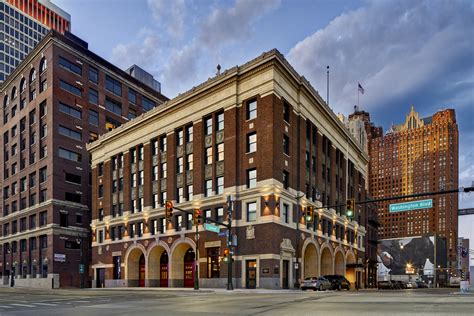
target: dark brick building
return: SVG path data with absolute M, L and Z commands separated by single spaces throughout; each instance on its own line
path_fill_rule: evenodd
M 88 146 L 92 156 L 93 203 L 92 210 L 92 250 L 93 285 L 98 287 L 139 286 L 192 286 L 196 265 L 198 261 L 200 285 L 204 287 L 224 287 L 227 281 L 227 269 L 223 267 L 222 256 L 227 244 L 225 238 L 199 228 L 201 232 L 198 247 L 191 215 L 175 210 L 169 223 L 165 221 L 163 204 L 171 199 L 175 206 L 188 210 L 200 208 L 204 217 L 227 221 L 227 196 L 235 199 L 231 233 L 237 237 L 237 246 L 232 249 L 235 259 L 233 275 L 235 287 L 289 288 L 300 278 L 328 274 L 344 274 L 354 285 L 356 280 L 363 286 L 365 228 L 359 224 L 360 208 L 352 221 L 344 216 L 343 207 L 317 208 L 323 205 L 343 205 L 347 196 L 365 200 L 368 157 L 310 84 L 294 70 L 279 52 L 275 49 L 239 67 L 231 68 L 159 107 L 103 136 Z M 313 223 L 305 223 L 302 211 L 308 206 L 316 207 Z
M 166 101 L 161 94 L 89 51 L 86 43 L 68 32 L 64 36 L 52 30 L 23 61 L 1 86 L 1 124 L 3 149 L 0 154 L 2 193 L 0 200 L 2 210 L 0 216 L 0 272 L 4 284 L 8 284 L 10 275 L 15 275 L 15 284 L 23 286 L 54 287 L 80 286 L 79 267 L 81 260 L 87 266 L 90 256 L 90 225 L 91 187 L 90 160 L 85 145 L 107 131 Z

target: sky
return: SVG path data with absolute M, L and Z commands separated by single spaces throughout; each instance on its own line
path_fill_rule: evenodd
M 196 0 L 52 0 L 72 16 L 72 32 L 89 43 L 89 49 L 124 69 L 133 64 L 141 66 L 162 83 L 162 93 L 171 98 L 188 90 L 215 75 L 217 63 L 221 65 L 223 70 L 242 64 L 276 47 L 301 75 L 305 76 L 326 100 L 326 66 L 330 65 L 330 95 L 329 104 L 335 113 L 350 114 L 358 101 L 358 82 L 366 90 L 360 96 L 359 109 L 370 112 L 372 121 L 386 130 L 393 124 L 403 123 L 412 104 L 422 117 L 430 116 L 440 109 L 455 108 L 459 130 L 459 186 L 471 186 L 474 176 L 474 1 L 438 0 L 349 0 L 234 0 L 218 1 Z M 474 193 L 460 195 L 460 208 L 474 207 Z

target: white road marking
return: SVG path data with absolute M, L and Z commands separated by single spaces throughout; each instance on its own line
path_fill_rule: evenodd
M 5 305 L 1 305 L 3 306 L 0 306 L 0 308 L 4 308 L 8 309 L 13 308 L 13 307 Z
M 48 306 L 56 306 L 59 304 L 48 303 L 38 302 L 33 303 L 37 305 Z
M 22 304 L 12 303 L 8 305 L 14 306 L 27 307 L 35 307 L 34 305 Z

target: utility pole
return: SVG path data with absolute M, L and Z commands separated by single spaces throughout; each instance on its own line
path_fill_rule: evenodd
M 228 268 L 228 275 L 227 286 L 227 290 L 233 290 L 232 273 L 233 250 L 232 245 L 232 230 L 231 232 L 232 224 L 232 216 L 233 202 L 234 202 L 231 197 L 232 196 L 228 196 L 227 202 L 228 206 L 228 235 L 227 233 L 228 241 L 228 246 L 230 250 L 229 253 L 228 264 L 227 262 Z
M 200 225 L 195 225 L 196 231 L 196 237 L 195 235 L 196 240 L 196 244 L 195 263 L 194 282 L 194 290 L 199 290 L 199 231 L 198 226 Z
M 294 264 L 295 272 L 295 280 L 294 287 L 299 289 L 300 285 L 299 281 L 300 275 L 299 270 L 300 272 L 299 259 L 300 255 L 299 250 L 299 227 L 301 215 L 300 214 L 300 206 L 299 202 L 302 197 L 304 197 L 304 194 L 300 195 L 297 195 L 296 198 L 297 203 L 296 212 L 296 252 L 295 250 L 296 259 Z
M 432 285 L 436 288 L 438 287 L 437 284 L 437 235 L 435 232 L 434 237 L 434 264 L 433 275 L 434 285 Z

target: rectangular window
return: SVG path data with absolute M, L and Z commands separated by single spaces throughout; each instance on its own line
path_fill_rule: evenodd
M 82 133 L 68 128 L 64 126 L 60 125 L 59 126 L 59 134 L 71 138 L 75 140 L 82 141 Z
M 122 115 L 122 108 L 121 104 L 115 101 L 108 98 L 106 98 L 105 105 L 106 109 L 120 116 Z
M 207 277 L 210 278 L 219 278 L 220 276 L 220 247 L 213 247 L 211 248 L 207 248 Z
M 46 101 L 42 101 L 44 102 L 41 102 L 40 107 L 40 117 L 42 117 L 47 114 L 47 105 Z
M 249 120 L 255 119 L 257 116 L 257 100 L 255 99 L 253 99 L 247 102 L 247 112 L 246 119 Z
M 187 188 L 187 197 L 188 201 L 192 201 L 193 199 L 193 185 L 188 185 Z
M 223 194 L 224 192 L 224 177 L 217 177 L 216 180 L 217 185 L 216 188 L 216 194 Z
M 205 183 L 205 192 L 204 192 L 206 197 L 211 196 L 212 196 L 212 180 L 206 180 Z
M 205 149 L 206 153 L 206 157 L 205 164 L 207 165 L 212 164 L 212 147 L 209 147 Z
M 205 135 L 211 135 L 212 133 L 212 117 L 210 117 L 205 119 Z
M 186 157 L 186 170 L 191 171 L 189 170 L 193 170 L 193 154 L 188 154 Z
M 59 152 L 58 153 L 60 158 L 62 158 L 70 160 L 76 162 L 81 162 L 82 160 L 82 155 L 78 153 L 62 148 L 59 148 Z
M 39 170 L 39 177 L 40 183 L 42 183 L 46 181 L 47 179 L 47 167 L 44 167 Z
M 144 96 L 142 96 L 142 106 L 145 111 L 148 111 L 155 107 L 155 102 L 151 101 L 151 100 Z
M 257 136 L 256 132 L 251 133 L 247 134 L 247 153 L 251 153 L 256 151 L 257 149 Z
M 40 227 L 46 225 L 47 223 L 47 211 L 44 211 L 39 213 L 39 225 Z
M 31 229 L 35 229 L 36 227 L 36 214 L 34 214 L 29 217 L 29 227 L 30 231 Z
M 257 211 L 257 203 L 255 202 L 249 202 L 251 203 L 247 203 L 247 222 L 251 222 L 256 221 Z
M 224 143 L 221 143 L 217 145 L 216 161 L 223 161 L 224 159 Z
M 161 171 L 160 169 L 161 178 L 166 178 L 167 176 L 167 163 L 161 163 L 160 167 Z
M 93 110 L 89 110 L 89 122 L 91 125 L 98 126 L 99 124 L 99 114 L 98 112 Z
M 90 103 L 97 105 L 98 103 L 98 92 L 95 90 L 91 88 L 89 90 L 88 99 Z
M 216 114 L 216 131 L 220 131 L 224 130 L 224 114 L 223 112 Z
M 193 140 L 193 126 L 191 125 L 186 127 L 186 142 L 192 142 Z
M 59 59 L 59 65 L 68 70 L 80 76 L 82 75 L 82 70 L 81 66 L 79 66 L 60 56 Z
M 73 94 L 79 97 L 82 97 L 82 93 L 80 89 L 62 80 L 60 80 L 60 88 Z
M 68 201 L 77 203 L 81 203 L 81 195 L 79 194 L 67 192 L 65 192 L 65 200 Z
M 114 280 L 118 280 L 121 279 L 121 256 L 113 256 L 113 278 Z M 122 227 L 119 227 L 119 231 L 120 229 Z
M 161 136 L 159 140 L 160 144 L 160 151 L 162 152 L 166 152 L 167 150 L 167 140 L 166 135 L 162 136 Z
M 82 117 L 82 113 L 81 111 L 67 105 L 63 103 L 59 102 L 59 111 L 60 111 L 74 117 L 78 119 L 81 119 Z
M 153 166 L 152 181 L 157 181 L 159 178 L 159 167 L 157 166 Z
M 248 188 L 252 188 L 256 187 L 257 183 L 257 170 L 255 169 L 251 169 L 247 171 L 247 186 Z
M 98 70 L 96 68 L 89 66 L 89 80 L 92 82 L 97 84 L 99 80 Z
M 289 221 L 289 205 L 285 203 L 283 203 L 282 209 L 281 218 L 284 223 L 288 223 Z
M 76 175 L 71 173 L 67 173 L 66 171 L 65 176 L 65 181 L 81 185 L 81 176 Z
M 176 145 L 179 146 L 183 145 L 183 130 L 180 130 L 176 131 Z
M 289 173 L 287 171 L 283 171 L 283 185 L 285 189 L 288 189 L 289 187 Z
M 183 172 L 184 170 L 184 161 L 183 163 L 184 158 L 182 157 L 178 157 L 177 160 L 177 172 L 178 174 Z
M 107 75 L 106 76 L 106 89 L 111 92 L 119 96 L 123 95 L 122 94 L 122 90 L 121 83 L 117 80 Z
M 177 195 L 178 197 L 177 202 L 180 203 L 184 202 L 184 189 L 185 188 L 181 187 L 177 189 Z
M 288 123 L 290 123 L 290 105 L 286 102 L 284 102 L 283 107 L 283 119 Z
M 129 108 L 128 111 L 128 116 L 127 116 L 129 120 L 131 120 L 135 118 L 136 118 L 136 111 L 133 109 Z
M 290 141 L 288 136 L 287 135 L 283 135 L 283 151 L 286 155 L 290 155 Z
M 135 104 L 137 103 L 137 95 L 136 91 L 132 90 L 134 89 L 129 89 L 128 92 L 128 99 L 130 103 Z

